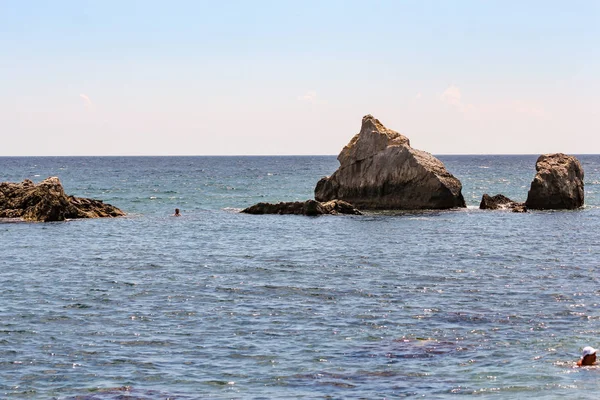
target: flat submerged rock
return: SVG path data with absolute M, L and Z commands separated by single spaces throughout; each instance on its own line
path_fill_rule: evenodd
M 327 202 L 320 202 L 313 200 L 309 200 L 302 202 L 282 202 L 275 204 L 261 202 L 245 209 L 241 211 L 242 213 L 253 214 L 277 214 L 282 215 L 286 214 L 311 216 L 324 215 L 333 215 L 344 214 L 359 215 L 363 214 L 352 205 L 344 201 L 338 200 L 334 200 Z

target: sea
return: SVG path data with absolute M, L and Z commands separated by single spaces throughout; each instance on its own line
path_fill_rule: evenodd
M 194 157 L 0 157 L 0 181 L 40 180 L 57 175 L 68 194 L 99 199 L 125 210 L 127 217 L 47 223 L 0 222 L 0 399 L 385 399 L 411 397 L 434 399 L 461 397 L 487 398 L 596 399 L 600 392 L 600 369 L 574 367 L 584 346 L 600 347 L 600 155 L 577 155 L 585 171 L 585 208 L 573 211 L 534 211 L 518 213 L 477 209 L 483 194 L 501 194 L 523 202 L 535 173 L 536 155 L 438 156 L 461 182 L 468 208 L 443 211 L 379 212 L 356 216 L 246 215 L 238 211 L 255 203 L 313 199 L 316 181 L 338 169 L 336 156 Z M 175 208 L 180 208 L 182 217 L 173 217 Z

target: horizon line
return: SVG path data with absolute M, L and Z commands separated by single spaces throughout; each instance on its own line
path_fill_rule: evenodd
M 208 154 L 187 154 L 167 155 L 163 154 L 125 155 L 112 155 L 107 155 L 0 155 L 0 158 L 31 158 L 35 157 L 42 158 L 46 157 L 50 158 L 53 157 L 57 158 L 96 157 L 100 158 L 104 157 L 108 158 L 123 157 L 183 157 L 270 157 L 336 157 L 339 155 L 333 154 L 216 154 L 212 155 Z M 563 152 L 556 152 L 552 153 L 436 153 L 438 154 L 430 153 L 434 156 L 510 156 L 537 156 L 545 154 L 554 154 Z M 600 153 L 562 153 L 566 154 L 582 156 L 596 155 L 600 155 Z

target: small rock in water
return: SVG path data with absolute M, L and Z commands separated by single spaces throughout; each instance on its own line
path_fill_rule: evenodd
M 516 202 L 505 196 L 501 194 L 498 194 L 494 196 L 489 196 L 488 194 L 483 194 L 479 209 L 500 210 L 510 210 L 514 212 L 526 212 L 527 210 L 524 203 Z

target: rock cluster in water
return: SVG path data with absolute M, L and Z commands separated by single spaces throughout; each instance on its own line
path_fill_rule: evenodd
M 313 216 L 322 215 L 335 215 L 342 214 L 361 215 L 362 213 L 347 202 L 339 200 L 335 200 L 327 202 L 320 202 L 313 200 L 308 200 L 303 202 L 281 202 L 276 204 L 266 203 L 259 203 L 241 211 L 242 213 L 255 214 L 287 214 Z
M 241 211 L 253 214 L 293 214 L 310 215 L 333 214 L 357 214 L 359 210 L 397 210 L 448 209 L 466 206 L 460 181 L 447 171 L 443 163 L 429 153 L 412 148 L 409 139 L 397 132 L 387 128 L 370 114 L 362 118 L 361 129 L 342 150 L 338 156 L 340 167 L 329 177 L 322 178 L 317 184 L 315 190 L 315 200 L 274 204 L 260 203 Z M 529 209 L 575 209 L 584 205 L 583 168 L 575 157 L 558 153 L 539 156 L 536 165 L 537 173 L 532 183 L 525 203 L 516 202 L 501 194 L 493 196 L 484 193 L 480 205 L 480 209 L 509 210 L 516 212 L 525 212 Z
M 123 211 L 111 205 L 104 203 L 100 200 L 81 198 L 66 195 L 58 177 L 49 177 L 36 185 L 32 181 L 27 179 L 20 183 L 12 183 L 8 182 L 0 183 L 0 218 L 20 218 L 27 221 L 39 221 L 43 222 L 58 221 L 63 221 L 67 219 L 84 218 L 115 217 L 126 215 Z
M 487 194 L 483 195 L 480 205 L 480 209 L 505 209 L 517 212 L 523 212 L 529 209 L 543 210 L 548 209 L 576 209 L 584 206 L 584 171 L 576 157 L 559 153 L 542 155 L 537 159 L 536 166 L 537 173 L 533 180 L 525 203 L 515 202 L 500 194 L 492 197 Z
M 461 182 L 447 171 L 443 163 L 429 153 L 412 148 L 408 138 L 395 131 L 387 128 L 371 115 L 366 115 L 362 120 L 361 129 L 342 150 L 337 158 L 341 166 L 329 177 L 325 177 L 318 182 L 315 189 L 315 200 L 320 201 L 328 201 L 338 199 L 346 201 L 361 209 L 387 209 L 391 210 L 444 209 L 467 206 L 461 192 L 462 188 Z

